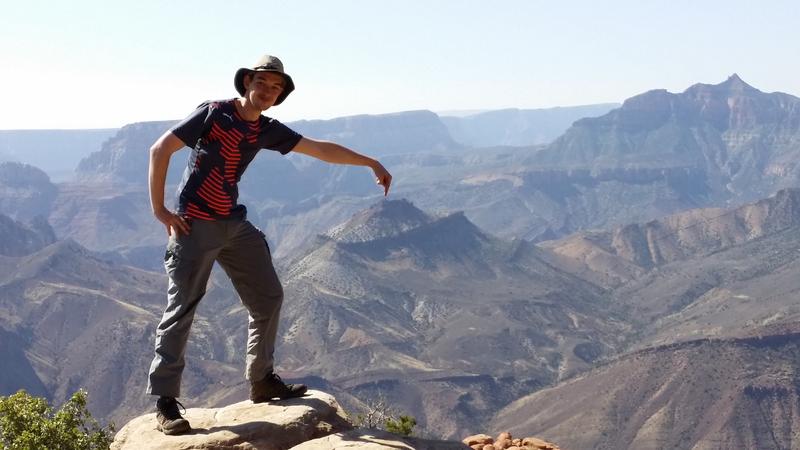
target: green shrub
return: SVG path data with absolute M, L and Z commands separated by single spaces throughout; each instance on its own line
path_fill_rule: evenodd
M 364 411 L 356 415 L 353 424 L 358 427 L 381 429 L 404 436 L 410 436 L 417 423 L 415 417 L 402 414 L 398 415 L 383 395 L 379 395 L 376 399 L 370 399 L 366 401 Z
M 404 436 L 409 436 L 412 434 L 414 426 L 416 426 L 416 420 L 414 417 L 405 415 L 400 415 L 397 420 L 391 419 L 391 418 L 386 420 L 385 425 L 387 431 Z
M 33 396 L 22 390 L 8 397 L 0 397 L 0 445 L 3 449 L 12 450 L 57 449 L 62 450 L 91 450 L 108 449 L 113 439 L 113 423 L 105 428 L 100 426 L 87 409 L 87 392 L 80 389 L 56 412 L 45 399 Z

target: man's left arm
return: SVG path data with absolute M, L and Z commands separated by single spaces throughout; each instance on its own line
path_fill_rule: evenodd
M 370 167 L 374 172 L 376 179 L 376 183 L 384 187 L 384 195 L 387 195 L 391 184 L 392 178 L 391 174 L 376 160 L 335 143 L 326 141 L 320 141 L 304 137 L 293 147 L 292 151 L 304 154 L 329 163 L 353 165 Z

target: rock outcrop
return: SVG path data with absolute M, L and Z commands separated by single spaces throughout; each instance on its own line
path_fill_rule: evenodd
M 323 392 L 311 390 L 305 397 L 272 403 L 254 404 L 248 400 L 220 408 L 189 408 L 184 416 L 192 424 L 192 432 L 184 435 L 166 436 L 157 430 L 155 413 L 146 414 L 132 420 L 118 432 L 111 446 L 112 450 L 226 449 L 249 450 L 298 449 L 317 450 L 341 448 L 386 449 L 428 449 L 432 450 L 467 449 L 460 442 L 440 441 L 403 437 L 382 431 L 354 428 L 334 397 Z
M 557 445 L 535 437 L 515 438 L 508 432 L 501 432 L 495 439 L 488 435 L 484 434 L 480 434 L 469 436 L 463 439 L 462 442 L 467 445 L 473 450 L 560 450 Z
M 353 426 L 346 420 L 346 415 L 332 396 L 318 391 L 311 391 L 306 396 L 277 403 L 254 404 L 248 400 L 220 408 L 189 408 L 184 416 L 192 426 L 192 432 L 184 435 L 166 436 L 157 430 L 155 413 L 147 414 L 132 420 L 119 431 L 111 448 L 115 450 L 180 449 L 196 448 L 277 449 L 286 449 L 307 441 L 334 433 L 350 430 Z

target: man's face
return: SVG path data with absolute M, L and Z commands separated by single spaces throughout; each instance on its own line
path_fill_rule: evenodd
M 283 91 L 285 82 L 281 75 L 271 72 L 255 72 L 251 76 L 245 77 L 245 95 L 254 106 L 262 111 L 267 109 L 272 106 Z

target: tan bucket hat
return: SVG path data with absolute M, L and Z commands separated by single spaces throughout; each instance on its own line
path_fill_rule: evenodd
M 244 85 L 244 77 L 248 74 L 258 72 L 273 72 L 282 76 L 285 81 L 285 85 L 283 91 L 274 104 L 275 105 L 281 104 L 285 99 L 295 88 L 292 78 L 284 72 L 284 67 L 279 58 L 271 55 L 262 55 L 252 68 L 240 68 L 236 73 L 234 79 L 234 84 L 238 93 L 243 96 L 246 91 Z

